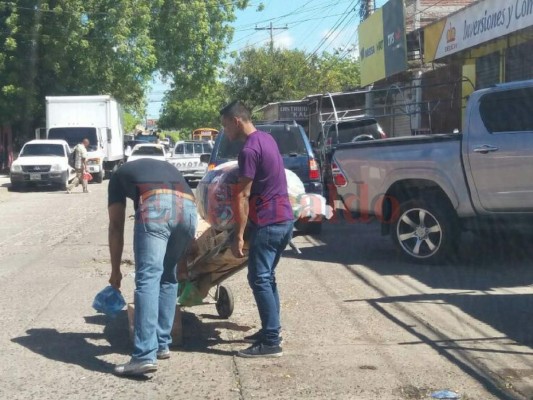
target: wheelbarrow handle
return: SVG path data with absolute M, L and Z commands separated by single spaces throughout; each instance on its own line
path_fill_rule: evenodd
M 302 254 L 300 250 L 293 241 L 292 239 L 289 241 L 289 245 L 294 252 L 299 255 L 300 254 Z

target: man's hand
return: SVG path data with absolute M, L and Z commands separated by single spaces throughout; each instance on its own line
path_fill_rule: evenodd
M 234 241 L 233 241 L 231 249 L 233 254 L 236 258 L 243 258 L 244 256 L 243 250 L 244 244 L 244 239 L 241 237 L 235 237 Z
M 120 271 L 112 271 L 111 274 L 109 281 L 110 285 L 114 287 L 115 289 L 120 290 L 122 275 Z

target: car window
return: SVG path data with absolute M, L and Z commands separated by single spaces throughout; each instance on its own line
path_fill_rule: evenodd
M 190 155 L 192 155 L 194 153 L 193 148 L 193 143 L 186 143 L 185 146 L 185 154 Z
M 175 154 L 180 154 L 180 155 L 184 153 L 184 145 L 182 144 L 177 144 L 175 150 Z
M 257 129 L 267 131 L 274 139 L 278 146 L 280 153 L 284 156 L 299 154 L 307 154 L 304 140 L 298 126 L 292 126 L 280 125 L 278 126 L 257 126 Z M 236 159 L 240 150 L 241 150 L 244 142 L 236 141 L 232 142 L 228 140 L 226 135 L 223 135 L 221 141 L 217 157 L 227 159 Z
M 132 155 L 136 155 L 137 156 L 141 155 L 162 156 L 164 155 L 162 148 L 156 147 L 147 146 L 143 146 L 136 149 L 132 152 Z
M 209 154 L 211 153 L 213 148 L 211 144 L 209 143 L 203 143 L 203 153 L 209 153 Z
M 197 154 L 202 154 L 203 152 L 203 148 L 202 143 L 194 143 L 194 153 Z
M 83 128 L 69 127 L 67 128 L 50 128 L 48 135 L 48 139 L 58 139 L 65 140 L 71 148 L 75 147 L 78 144 L 84 139 L 87 138 L 90 142 L 89 146 L 89 150 L 96 150 L 98 142 L 96 128 Z
M 60 144 L 28 144 L 23 147 L 20 156 L 24 157 L 29 156 L 57 156 L 61 157 L 65 156 L 64 147 Z
M 357 136 L 364 135 L 369 135 L 375 138 L 380 138 L 379 128 L 377 122 L 372 119 L 367 120 L 355 121 L 339 123 L 338 126 L 338 140 L 337 137 L 336 130 L 334 124 L 329 128 L 328 135 L 332 140 L 333 143 L 351 143 Z
M 480 112 L 481 118 L 485 126 L 490 133 L 507 132 L 533 132 L 533 88 L 524 88 L 526 89 L 509 90 L 502 92 L 489 93 L 481 98 L 480 103 Z M 502 115 L 513 117 L 502 118 Z

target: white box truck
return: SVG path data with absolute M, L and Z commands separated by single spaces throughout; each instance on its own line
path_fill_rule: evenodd
M 122 111 L 120 106 L 111 96 L 101 95 L 97 96 L 46 96 L 46 138 L 51 139 L 62 139 L 68 142 L 69 146 L 73 148 L 85 138 L 89 139 L 90 145 L 88 152 L 88 165 L 89 171 L 93 176 L 95 182 L 101 183 L 106 173 L 110 173 L 116 170 L 124 161 L 124 135 L 122 121 Z

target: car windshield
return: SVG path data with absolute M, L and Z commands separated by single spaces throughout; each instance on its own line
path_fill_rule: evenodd
M 134 150 L 132 153 L 133 156 L 149 155 L 152 156 L 163 156 L 164 154 L 162 148 L 158 147 L 147 146 L 143 146 Z
M 50 156 L 65 157 L 65 152 L 64 147 L 60 144 L 42 144 L 28 144 L 24 146 L 20 154 L 21 157 Z
M 306 154 L 305 144 L 301 133 L 298 126 L 278 125 L 280 126 L 256 126 L 257 129 L 268 132 L 273 137 L 277 144 L 280 152 L 284 156 Z M 231 141 L 223 134 L 217 156 L 217 158 L 228 159 L 236 159 L 243 146 L 243 142 L 239 141 Z
M 341 143 L 350 143 L 357 137 L 361 135 L 369 135 L 376 139 L 380 137 L 379 128 L 376 120 L 372 119 L 367 119 L 365 120 L 342 122 L 338 124 L 338 140 L 336 137 L 336 130 L 334 125 L 330 126 L 328 133 L 328 136 L 334 144 Z
M 48 135 L 48 139 L 58 139 L 67 141 L 69 147 L 73 148 L 79 143 L 81 143 L 83 139 L 87 138 L 90 142 L 88 150 L 93 151 L 97 149 L 97 139 L 96 128 L 87 127 L 89 128 L 50 128 Z

